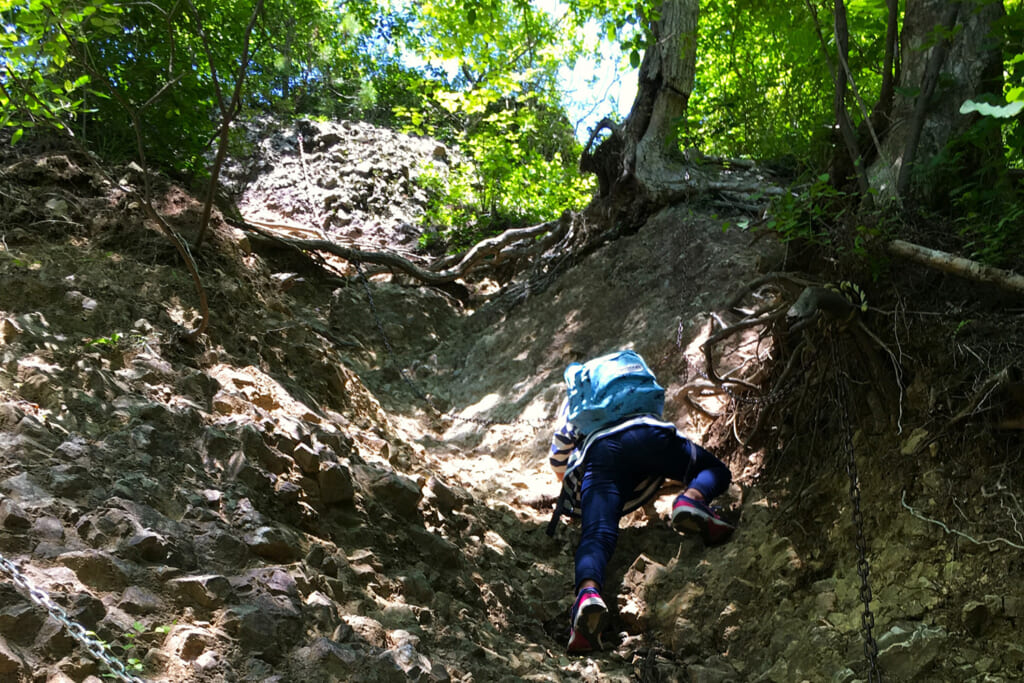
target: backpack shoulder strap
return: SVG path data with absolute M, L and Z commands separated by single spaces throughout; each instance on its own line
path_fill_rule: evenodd
M 546 530 L 547 536 L 554 537 L 562 514 L 578 515 L 577 503 L 582 477 L 582 468 L 578 467 L 568 471 L 563 482 L 551 519 Z

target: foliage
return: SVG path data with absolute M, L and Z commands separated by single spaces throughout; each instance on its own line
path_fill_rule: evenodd
M 423 220 L 437 236 L 459 249 L 508 227 L 551 219 L 567 208 L 580 208 L 591 196 L 591 181 L 580 177 L 576 167 L 580 149 L 562 109 L 557 83 L 557 69 L 578 54 L 579 46 L 571 32 L 563 42 L 555 19 L 520 0 L 485 2 L 478 0 L 431 0 L 419 3 L 414 10 L 417 33 L 408 40 L 408 47 L 445 79 L 422 85 L 423 102 L 418 106 L 398 106 L 395 113 L 406 122 L 405 131 L 439 137 L 456 145 L 465 159 L 447 179 L 427 173 L 420 181 L 431 191 L 431 201 Z
M 165 635 L 170 632 L 172 625 L 163 625 L 157 626 L 150 630 L 141 622 L 137 621 L 113 643 L 107 643 L 101 640 L 104 648 L 120 658 L 129 674 L 134 675 L 142 672 L 145 666 L 142 658 L 148 648 L 140 641 L 148 635 Z M 103 678 L 117 678 L 114 673 L 104 673 Z M 89 633 L 96 638 L 96 633 Z
M 758 229 L 775 231 L 783 242 L 799 241 L 819 246 L 829 246 L 833 244 L 834 229 L 845 210 L 840 207 L 846 203 L 847 195 L 833 186 L 827 173 L 815 176 L 810 184 L 801 188 L 796 192 L 787 192 L 773 201 L 766 220 Z
M 430 197 L 428 208 L 421 221 L 433 231 L 427 241 L 443 240 L 455 249 L 462 249 L 481 239 L 506 229 L 552 219 L 566 209 L 581 209 L 592 195 L 592 181 L 581 176 L 573 163 L 579 153 L 566 121 L 555 121 L 546 129 L 538 129 L 537 124 L 544 119 L 528 107 L 499 109 L 487 117 L 473 134 L 462 137 L 460 148 L 466 159 L 456 164 L 447 178 L 431 168 L 420 174 L 419 181 Z M 557 145 L 559 134 L 565 139 Z
M 35 0 L 20 4 L 5 0 L 0 5 L 0 102 L 0 126 L 11 126 L 16 128 L 11 140 L 16 143 L 26 129 L 45 124 L 66 131 L 73 117 L 85 110 L 85 94 L 91 79 L 89 75 L 74 67 L 74 56 L 85 44 L 119 32 L 119 17 L 123 9 L 108 0 L 86 0 L 82 2 L 65 2 L 61 0 Z
M 768 159 L 794 157 L 803 165 L 822 168 L 820 149 L 828 143 L 828 132 L 833 121 L 832 74 L 835 64 L 830 3 L 798 2 L 778 4 L 755 0 L 714 0 L 701 3 L 700 33 L 696 85 L 690 100 L 686 145 L 699 143 L 720 154 Z M 870 103 L 880 86 L 879 68 L 885 33 L 885 0 L 849 2 L 850 35 L 856 37 L 851 49 L 850 66 L 860 94 Z
M 199 170 L 235 85 L 246 26 L 254 7 L 250 0 L 154 0 L 140 4 L 112 0 L 3 0 L 4 56 L 0 58 L 2 95 L 6 125 L 36 125 L 43 120 L 76 134 L 95 149 L 107 150 L 113 156 L 132 157 L 135 137 L 126 114 L 137 113 L 145 133 L 146 155 L 162 165 L 183 170 Z M 379 90 L 373 76 L 387 70 L 391 79 L 402 73 L 384 54 L 388 34 L 402 31 L 403 22 L 395 18 L 385 27 L 376 2 L 348 3 L 336 10 L 317 0 L 266 0 L 252 37 L 246 95 L 241 107 L 280 114 L 314 114 L 357 117 L 378 106 Z
M 1000 118 L 982 116 L 963 134 L 950 141 L 941 152 L 917 167 L 920 186 L 929 188 L 923 198 L 929 206 L 950 216 L 962 241 L 962 249 L 972 258 L 994 265 L 1004 264 L 1018 259 L 1024 248 L 1024 233 L 1020 228 L 1024 214 L 1024 197 L 1007 170 L 1007 159 L 1013 156 L 1008 150 L 1007 157 L 992 154 L 991 150 L 998 147 L 999 139 L 1005 139 L 1006 123 Z
M 254 18 L 253 0 L 0 0 L 0 126 L 14 127 L 14 142 L 28 129 L 48 125 L 72 134 L 109 157 L 133 157 L 140 130 L 144 155 L 162 166 L 202 176 L 234 90 L 248 22 L 255 18 L 244 98 L 230 114 L 263 113 L 362 119 L 440 138 L 456 147 L 463 160 L 448 176 L 426 171 L 420 179 L 431 200 L 423 222 L 457 248 L 503 228 L 551 219 L 564 209 L 582 207 L 592 190 L 576 169 L 580 147 L 565 116 L 558 72 L 596 50 L 586 34 L 596 27 L 604 39 L 616 42 L 638 68 L 662 0 L 565 0 L 552 15 L 533 0 L 267 0 Z M 818 0 L 779 4 L 760 0 L 707 0 L 701 4 L 697 76 L 685 121 L 679 121 L 679 144 L 718 154 L 773 159 L 816 174 L 804 199 L 786 198 L 775 204 L 773 226 L 786 239 L 825 241 L 848 216 L 828 214 L 845 210 L 849 197 L 831 196 L 819 175 L 833 149 L 835 51 L 831 3 Z M 1014 248 L 1019 201 L 986 164 L 977 165 L 969 141 L 960 140 L 917 172 L 962 177 L 947 195 L 952 208 L 963 213 L 964 235 L 976 253 L 993 261 Z M 1020 0 L 1005 0 L 1006 16 L 997 23 L 995 36 L 1007 56 L 1005 99 L 968 101 L 964 110 L 996 123 L 1007 153 L 998 163 L 1024 169 L 1024 21 Z M 861 106 L 849 107 L 856 126 L 879 96 L 888 0 L 846 0 L 851 40 L 849 66 Z M 966 163 L 980 172 L 969 178 L 959 172 Z

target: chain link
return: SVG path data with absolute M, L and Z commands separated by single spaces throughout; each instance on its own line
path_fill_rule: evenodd
M 846 470 L 849 480 L 849 494 L 852 506 L 852 513 L 855 530 L 855 545 L 858 555 L 857 572 L 861 581 L 859 596 L 864 606 L 861 618 L 861 632 L 864 643 L 864 652 L 869 666 L 868 679 L 870 683 L 881 683 L 882 678 L 877 659 L 878 655 L 878 645 L 873 636 L 875 621 L 870 605 L 872 598 L 872 591 L 869 583 L 870 567 L 868 562 L 859 484 L 847 399 L 847 389 L 839 362 L 837 342 L 833 339 L 832 348 L 833 366 L 836 372 L 835 393 L 842 412 L 844 448 L 846 457 Z
M 92 635 L 80 624 L 71 619 L 65 610 L 55 603 L 46 592 L 34 586 L 15 564 L 0 554 L 0 570 L 9 575 L 17 588 L 35 604 L 45 609 L 49 615 L 63 625 L 69 634 L 91 655 L 106 666 L 115 678 L 126 683 L 146 683 L 141 679 L 129 674 L 125 666 L 121 661 L 109 654 L 104 643 Z

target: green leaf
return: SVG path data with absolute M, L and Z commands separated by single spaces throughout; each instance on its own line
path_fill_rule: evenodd
M 998 118 L 1012 118 L 1024 110 L 1024 100 L 1019 100 L 1003 105 L 992 105 L 981 102 L 977 102 L 970 100 L 966 100 L 960 108 L 960 114 L 965 114 L 977 112 L 983 115 Z
M 641 59 L 638 51 L 634 49 L 631 52 L 629 58 L 631 68 L 635 69 L 639 67 Z
M 20 140 L 24 133 L 24 129 L 19 127 L 12 135 L 11 144 L 14 145 Z

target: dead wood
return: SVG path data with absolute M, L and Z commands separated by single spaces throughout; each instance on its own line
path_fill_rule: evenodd
M 247 231 L 285 246 L 306 252 L 328 253 L 354 263 L 383 266 L 387 270 L 404 273 L 425 284 L 432 285 L 447 284 L 467 275 L 472 270 L 480 266 L 489 258 L 488 265 L 496 265 L 509 258 L 519 258 L 544 252 L 567 234 L 573 215 L 567 211 L 557 220 L 525 228 L 512 229 L 492 238 L 481 241 L 463 255 L 444 259 L 430 268 L 426 268 L 396 254 L 389 252 L 364 251 L 323 239 L 307 239 L 287 238 L 272 233 L 246 221 L 238 222 L 238 226 Z
M 941 251 L 932 249 L 900 240 L 895 240 L 888 244 L 888 251 L 895 255 L 941 271 L 976 281 L 992 284 L 1015 293 L 1024 294 L 1024 276 L 1014 272 L 985 265 L 978 262 Z

